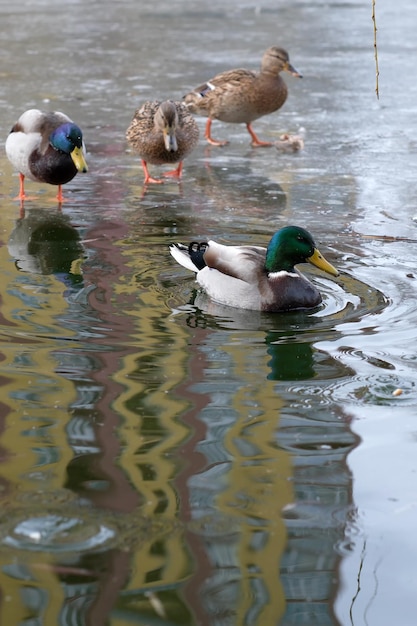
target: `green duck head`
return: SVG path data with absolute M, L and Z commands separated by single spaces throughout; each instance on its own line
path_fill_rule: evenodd
M 310 233 L 303 228 L 296 226 L 287 226 L 276 232 L 272 238 L 267 248 L 266 257 L 265 268 L 268 273 L 272 273 L 283 271 L 294 272 L 294 266 L 299 263 L 309 262 L 324 271 L 334 276 L 338 276 L 339 273 L 334 266 L 330 264 L 318 250 Z
M 50 135 L 49 140 L 54 149 L 69 155 L 78 171 L 83 172 L 87 172 L 88 168 L 85 160 L 83 148 L 83 138 L 81 129 L 75 124 L 71 122 L 72 123 L 65 123 L 56 128 Z

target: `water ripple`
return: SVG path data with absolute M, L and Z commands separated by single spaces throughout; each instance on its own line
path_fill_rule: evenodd
M 3 545 L 19 549 L 35 551 L 67 552 L 72 551 L 83 552 L 95 549 L 106 544 L 114 538 L 116 534 L 115 530 L 103 524 L 94 523 L 82 518 L 61 516 L 57 514 L 48 514 L 13 522 L 7 534 L 2 540 Z
M 173 530 L 176 524 L 173 520 L 154 520 L 141 515 L 139 509 L 122 515 L 81 505 L 76 498 L 64 490 L 59 490 L 55 493 L 27 493 L 20 496 L 18 502 L 5 505 L 0 516 L 0 545 L 3 550 L 7 549 L 34 552 L 46 552 L 54 554 L 83 554 L 123 547 L 130 549 L 138 543 L 149 541 L 151 537 L 160 537 Z
M 359 405 L 366 404 L 384 406 L 416 406 L 417 402 L 415 380 L 406 380 L 402 374 L 386 374 L 364 375 L 356 376 L 333 385 L 329 390 L 332 400 L 339 402 L 346 402 Z
M 323 296 L 323 301 L 321 305 L 312 311 L 295 311 L 287 313 L 270 314 L 228 307 L 212 301 L 201 291 L 194 289 L 190 296 L 188 304 L 180 305 L 172 309 L 174 315 L 185 314 L 187 319 L 187 325 L 194 327 L 216 326 L 230 329 L 243 330 L 253 330 L 286 331 L 281 337 L 277 336 L 277 341 L 289 342 L 288 330 L 293 330 L 299 341 L 300 333 L 307 332 L 311 340 L 324 337 L 313 337 L 311 332 L 330 330 L 334 331 L 336 324 L 358 321 L 366 315 L 378 313 L 388 306 L 389 300 L 382 292 L 348 274 L 344 274 L 336 280 L 331 280 L 316 274 L 313 268 L 311 273 L 313 282 L 316 283 Z

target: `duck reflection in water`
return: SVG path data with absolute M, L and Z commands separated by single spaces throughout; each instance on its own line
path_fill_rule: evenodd
M 251 336 L 259 331 L 263 332 L 267 355 L 271 357 L 268 362 L 269 372 L 266 379 L 278 381 L 299 381 L 317 378 L 330 381 L 343 376 L 350 376 L 355 374 L 327 352 L 317 349 L 314 343 L 327 332 L 325 319 L 300 311 L 284 313 L 278 315 L 229 307 L 212 301 L 205 293 L 195 289 L 190 298 L 189 304 L 185 306 L 187 326 L 204 329 L 249 332 Z
M 311 343 L 307 342 L 288 342 L 288 335 L 286 341 L 280 342 L 276 340 L 277 334 L 271 333 L 266 335 L 266 342 L 268 345 L 267 352 L 271 357 L 268 363 L 270 370 L 267 378 L 270 380 L 281 380 L 294 381 L 307 380 L 312 378 L 316 375 L 315 368 L 315 362 Z
M 50 209 L 38 209 L 31 211 L 26 211 L 25 216 L 18 219 L 8 241 L 8 251 L 15 260 L 16 266 L 20 271 L 36 274 L 49 275 L 53 274 L 71 286 L 82 284 L 83 280 L 81 270 L 81 264 L 85 255 L 78 230 L 71 225 L 69 217 L 59 212 L 51 213 Z
M 316 368 L 317 364 L 314 355 L 311 342 L 288 342 L 288 332 L 284 337 L 282 333 L 273 330 L 265 333 L 265 342 L 267 346 L 267 352 L 271 357 L 268 363 L 270 371 L 266 379 L 275 381 L 306 380 L 313 379 L 317 375 Z M 273 327 L 274 315 L 266 315 L 256 311 L 233 309 L 212 302 L 203 294 L 199 293 L 194 301 L 198 308 L 187 315 L 187 326 L 205 328 L 212 326 L 240 330 L 256 331 L 269 324 Z M 205 305 L 209 306 L 210 314 L 204 313 Z

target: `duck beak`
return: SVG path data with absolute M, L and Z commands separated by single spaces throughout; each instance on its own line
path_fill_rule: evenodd
M 317 248 L 315 248 L 312 256 L 308 257 L 307 260 L 309 262 L 320 269 L 334 276 L 338 276 L 339 274 L 338 270 L 324 258 Z
M 301 73 L 300 73 L 288 62 L 286 65 L 286 67 L 284 69 L 288 72 L 293 76 L 296 77 L 301 78 L 303 77 Z
M 84 153 L 82 148 L 75 147 L 71 153 L 70 154 L 71 157 L 74 163 L 77 170 L 77 171 L 85 173 L 88 171 L 88 167 L 86 162 L 85 159 Z
M 175 134 L 175 129 L 170 126 L 166 126 L 163 132 L 165 148 L 169 152 L 176 152 L 178 149 L 177 140 Z

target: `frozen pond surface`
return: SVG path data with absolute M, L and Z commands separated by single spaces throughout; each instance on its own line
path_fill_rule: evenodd
M 1 622 L 7 624 L 83 624 L 120 626 L 130 624 L 237 626 L 415 625 L 417 544 L 416 365 L 416 254 L 417 88 L 413 79 L 417 5 L 409 0 L 400 8 L 377 0 L 380 100 L 376 99 L 371 1 L 226 3 L 159 2 L 152 6 L 130 0 L 56 3 L 23 0 L 0 7 L 4 43 L 0 93 L 0 129 L 4 139 L 18 116 L 29 107 L 63 110 L 82 126 L 88 150 L 89 174 L 77 176 L 65 189 L 68 200 L 59 212 L 52 187 L 27 183 L 32 198 L 19 215 L 18 178 L 1 150 L 0 189 L 1 210 L 0 429 L 0 538 Z M 253 123 L 260 137 L 274 141 L 284 132 L 305 134 L 305 149 L 296 153 L 251 148 L 245 127 L 213 122 L 213 135 L 231 140 L 226 148 L 207 147 L 202 137 L 197 149 L 185 162 L 182 182 L 144 188 L 139 159 L 129 151 L 123 137 L 135 109 L 146 99 L 177 98 L 222 70 L 235 67 L 258 68 L 262 52 L 271 44 L 285 47 L 303 80 L 284 75 L 290 95 L 281 111 Z M 267 244 L 273 231 L 292 222 L 311 230 L 321 250 L 342 273 L 336 280 L 306 268 L 323 293 L 323 305 L 307 314 L 265 315 L 212 306 L 197 294 L 192 276 L 173 262 L 167 249 L 171 242 L 211 238 L 227 243 Z

